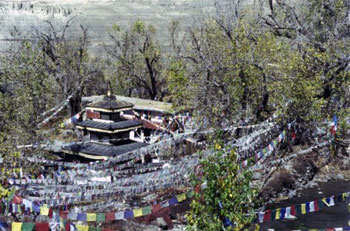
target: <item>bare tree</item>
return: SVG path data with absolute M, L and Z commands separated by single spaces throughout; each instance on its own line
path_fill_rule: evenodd
M 156 39 L 156 32 L 155 28 L 151 26 L 147 27 L 142 21 L 136 21 L 129 30 L 123 31 L 117 26 L 115 26 L 113 31 L 109 35 L 113 43 L 111 46 L 105 46 L 107 53 L 113 58 L 116 63 L 118 77 L 117 82 L 123 88 L 125 93 L 130 96 L 135 89 L 141 97 L 146 97 L 155 100 L 155 99 L 162 100 L 164 93 L 162 90 L 162 86 L 164 83 L 164 79 L 162 75 L 162 51 Z
M 46 29 L 34 28 L 33 37 L 41 48 L 46 61 L 46 69 L 55 79 L 60 91 L 61 99 L 66 99 L 71 95 L 73 96 L 69 98 L 70 114 L 74 115 L 81 110 L 81 97 L 87 81 L 97 73 L 97 69 L 91 64 L 88 55 L 88 47 L 89 43 L 88 38 L 88 29 L 80 24 L 78 30 L 72 23 L 75 18 L 70 18 L 61 28 L 55 26 L 51 21 L 46 21 Z

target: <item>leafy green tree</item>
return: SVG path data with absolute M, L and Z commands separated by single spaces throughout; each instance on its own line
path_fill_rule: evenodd
M 0 85 L 2 88 L 0 95 L 0 114 L 1 120 L 0 125 L 0 129 L 4 134 L 4 139 L 8 142 L 14 144 L 22 144 L 36 136 L 36 126 L 41 120 L 41 114 L 46 110 L 46 106 L 54 103 L 54 99 L 52 86 L 55 82 L 49 79 L 49 74 L 45 68 L 45 61 L 38 46 L 34 46 L 26 40 L 24 40 L 5 57 L 2 60 L 3 69 L 2 70 L 2 77 L 0 80 Z
M 187 216 L 188 222 L 188 230 L 199 230 L 214 231 L 223 230 L 224 224 L 223 222 L 225 218 L 230 220 L 234 226 L 227 227 L 226 230 L 248 230 L 254 227 L 253 222 L 256 217 L 255 210 L 260 204 L 258 197 L 258 189 L 251 185 L 251 179 L 252 175 L 250 171 L 242 170 L 237 162 L 237 156 L 234 151 L 227 148 L 222 149 L 222 143 L 216 142 L 215 146 L 212 150 L 213 154 L 205 158 L 201 162 L 201 167 L 199 176 L 194 176 L 193 186 L 205 184 L 207 186 L 199 193 L 195 193 L 194 199 L 191 204 L 191 209 Z
M 349 89 L 343 86 L 349 86 L 350 82 L 349 67 L 350 62 L 349 51 L 350 38 L 349 23 L 350 2 L 341 0 L 331 1 L 323 1 L 311 0 L 309 1 L 278 1 L 273 3 L 270 0 L 270 12 L 264 13 L 260 16 L 263 25 L 275 35 L 276 39 L 284 43 L 289 43 L 290 47 L 280 61 L 279 65 L 276 69 L 279 74 L 278 78 L 283 79 L 279 87 L 275 86 L 279 95 L 284 95 L 283 105 L 289 100 L 291 103 L 286 107 L 288 115 L 301 122 L 314 123 L 326 118 L 330 118 L 334 114 L 342 114 L 342 110 L 350 105 L 346 97 L 349 93 Z M 283 109 L 280 104 L 277 109 Z

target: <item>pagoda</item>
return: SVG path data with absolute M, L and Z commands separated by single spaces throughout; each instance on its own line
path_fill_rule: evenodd
M 130 120 L 124 119 L 122 115 L 132 110 L 134 105 L 125 101 L 117 100 L 116 96 L 112 95 L 109 88 L 107 95 L 102 98 L 102 100 L 88 104 L 85 109 L 85 113 L 82 115 L 83 120 L 74 122 L 76 128 L 80 130 L 83 135 L 83 142 L 71 144 L 62 148 L 62 151 L 67 154 L 76 155 L 93 160 L 105 159 L 147 146 L 148 144 L 142 142 L 144 137 L 142 121 Z M 136 138 L 135 134 L 139 134 L 140 138 Z

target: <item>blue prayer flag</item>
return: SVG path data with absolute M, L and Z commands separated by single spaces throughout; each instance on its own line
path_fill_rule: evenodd
M 126 219 L 130 219 L 134 217 L 133 211 L 131 210 L 128 210 L 124 211 L 124 218 Z
M 177 204 L 178 202 L 177 198 L 176 197 L 172 197 L 172 198 L 168 200 L 170 206 L 173 205 Z

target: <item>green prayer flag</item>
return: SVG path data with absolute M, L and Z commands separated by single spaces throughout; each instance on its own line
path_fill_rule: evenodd
M 324 209 L 322 208 L 328 207 L 323 203 L 322 199 L 321 199 L 317 201 L 318 203 L 318 208 L 320 209 Z
M 91 227 L 89 225 L 88 231 L 101 231 L 101 228 Z
M 194 194 L 194 192 L 192 190 L 186 193 L 186 198 L 192 198 Z
M 142 214 L 145 215 L 151 214 L 152 212 L 151 206 L 146 206 L 148 207 L 143 207 L 142 210 Z
M 105 220 L 105 213 L 98 213 L 96 219 L 97 222 L 104 222 Z
M 33 223 L 23 223 L 22 226 L 21 231 L 33 231 L 34 227 L 35 224 Z
M 276 218 L 276 210 L 272 210 L 271 213 L 271 220 L 275 220 Z

